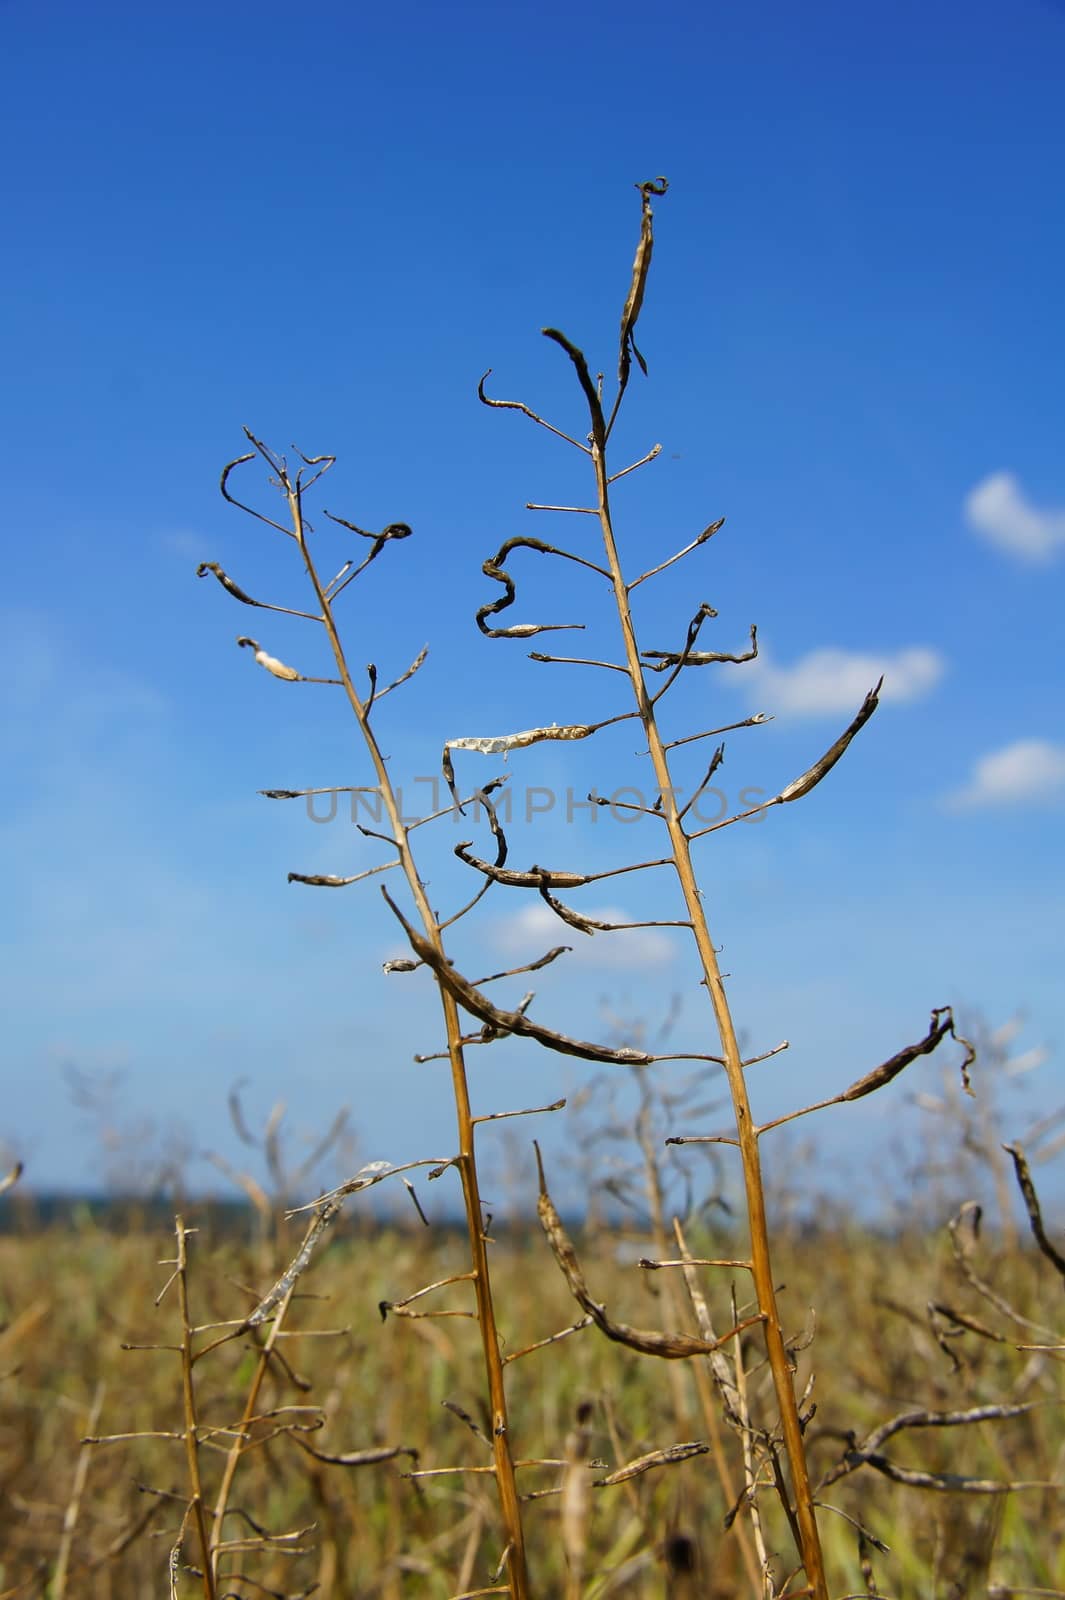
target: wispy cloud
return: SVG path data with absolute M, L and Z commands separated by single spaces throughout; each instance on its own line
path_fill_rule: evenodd
M 946 669 L 943 657 L 931 648 L 914 646 L 894 652 L 865 653 L 825 647 L 811 652 L 789 666 L 777 665 L 763 648 L 754 663 L 735 669 L 735 682 L 746 686 L 751 697 L 768 711 L 807 716 L 853 711 L 881 676 L 885 679 L 881 697 L 884 701 L 906 702 L 920 698 L 936 685 Z
M 1037 739 L 1019 740 L 976 761 L 969 783 L 946 798 L 946 804 L 952 809 L 999 807 L 1051 802 L 1065 798 L 1065 745 Z
M 1000 549 L 1034 563 L 1046 563 L 1065 547 L 1065 509 L 1049 509 L 1037 507 L 1027 498 L 1016 477 L 1009 472 L 999 471 L 985 478 L 970 491 L 964 502 L 965 519 L 973 530 Z
M 571 945 L 573 953 L 563 959 L 587 967 L 618 969 L 661 967 L 673 962 L 676 952 L 669 936 L 661 930 L 649 928 L 597 933 L 591 937 L 568 927 L 543 903 L 528 904 L 522 911 L 498 925 L 495 947 L 508 956 L 528 960 L 531 947 L 548 947 L 563 943 Z M 597 921 L 623 923 L 631 920 L 631 914 L 614 906 L 590 907 L 581 904 L 580 913 Z

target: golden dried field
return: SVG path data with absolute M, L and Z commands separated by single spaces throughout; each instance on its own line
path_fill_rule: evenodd
M 1061 1278 L 1029 1245 L 978 1240 L 965 1213 L 951 1231 L 947 1215 L 897 1234 L 814 1226 L 777 1235 L 781 1301 L 804 1414 L 830 1592 L 911 1598 L 1047 1594 L 1065 1588 L 1060 1532 L 1062 1455 L 1060 1351 L 1021 1348 L 1059 1342 Z M 478 1343 L 462 1281 L 404 1305 L 414 1291 L 461 1271 L 461 1235 L 413 1225 L 337 1223 L 297 1282 L 290 1303 L 191 1365 L 202 1503 L 213 1508 L 229 1478 L 217 1594 L 319 1596 L 341 1600 L 496 1593 L 502 1544 L 480 1388 Z M 772 1402 L 754 1328 L 729 1343 L 723 1374 L 708 1356 L 665 1362 L 624 1347 L 589 1325 L 512 1363 L 506 1358 L 583 1320 L 541 1231 L 502 1229 L 491 1251 L 532 1585 L 538 1596 L 760 1595 L 760 1542 L 775 1586 L 788 1578 L 788 1535 L 771 1481 L 774 1454 L 755 1420 Z M 0 1241 L 0 1371 L 1 1595 L 126 1599 L 201 1592 L 191 1528 L 179 1282 L 155 1303 L 173 1270 L 174 1238 L 159 1224 L 36 1226 L 28 1209 Z M 297 1251 L 303 1218 L 242 1240 L 207 1214 L 187 1239 L 189 1344 L 201 1352 L 248 1314 Z M 699 1331 L 682 1270 L 640 1268 L 667 1241 L 603 1222 L 573 1233 L 589 1290 L 611 1315 L 645 1328 Z M 749 1314 L 743 1271 L 693 1271 L 717 1333 Z M 730 1234 L 690 1222 L 683 1233 L 691 1255 L 730 1256 Z M 996 1421 L 956 1420 L 987 1406 L 1002 1412 Z

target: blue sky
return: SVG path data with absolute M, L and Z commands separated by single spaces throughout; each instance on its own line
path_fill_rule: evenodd
M 306 603 L 290 546 L 221 503 L 216 480 L 250 424 L 266 441 L 339 455 L 324 504 L 364 527 L 413 526 L 341 601 L 351 655 L 393 677 L 428 642 L 427 666 L 380 709 L 379 736 L 407 779 L 436 774 L 443 739 L 598 718 L 624 708 L 611 675 L 529 663 L 522 643 L 481 639 L 472 613 L 495 594 L 479 567 L 504 539 L 524 531 L 596 555 L 591 520 L 529 514 L 524 503 L 587 501 L 580 457 L 521 418 L 478 406 L 476 380 L 584 431 L 568 363 L 537 331 L 556 324 L 610 372 L 638 223 L 637 180 L 668 174 L 640 340 L 651 376 L 635 374 L 615 443 L 615 470 L 661 441 L 662 456 L 617 489 L 619 535 L 630 572 L 655 564 L 722 514 L 727 527 L 688 562 L 639 591 L 641 642 L 674 649 L 701 600 L 717 608 L 710 647 L 735 650 L 757 620 L 763 655 L 748 669 L 691 673 L 668 715 L 674 736 L 769 711 L 774 722 L 730 736 L 718 782 L 731 805 L 748 784 L 772 794 L 830 745 L 882 670 L 885 701 L 844 762 L 809 799 L 706 841 L 702 877 L 739 1024 L 755 1049 L 792 1040 L 751 1085 L 766 1116 L 835 1091 L 924 1030 L 934 1004 L 1028 1019 L 1016 1049 L 1047 1049 L 1009 1104 L 1009 1136 L 1061 1102 L 1064 755 L 1060 647 L 1065 525 L 1062 449 L 1065 5 L 1046 3 L 711 4 L 532 6 L 291 7 L 7 2 L 0 6 L 7 236 L 1 269 L 7 451 L 3 847 L 7 910 L 4 1138 L 40 1187 L 100 1180 L 100 1128 L 71 1100 L 70 1068 L 114 1089 L 120 1167 L 177 1147 L 246 1159 L 226 1118 L 226 1089 L 242 1078 L 252 1122 L 284 1099 L 295 1148 L 349 1103 L 362 1160 L 448 1155 L 453 1138 L 445 1073 L 410 1061 L 440 1041 L 427 983 L 380 973 L 398 941 L 373 883 L 331 893 L 287 885 L 288 870 L 351 873 L 379 858 L 371 840 L 256 797 L 257 788 L 368 782 L 365 761 L 333 690 L 277 683 L 233 643 L 239 631 L 313 671 L 309 624 L 238 607 L 195 565 L 216 560 L 246 589 L 295 608 Z M 692 1050 L 714 1048 L 687 954 L 672 935 L 599 937 L 537 978 L 537 1017 L 594 1034 L 601 1004 L 654 1020 L 686 994 L 675 1037 Z M 514 829 L 513 860 L 583 868 L 659 850 L 653 824 L 565 818 L 564 794 L 644 782 L 638 744 L 624 727 L 570 752 L 543 746 L 508 763 L 515 792 L 546 784 L 561 798 L 534 835 Z M 819 1126 L 826 1171 L 859 1161 L 889 1187 L 910 1091 L 934 1091 L 942 1068 L 928 1062 L 878 1100 L 829 1112 Z M 475 975 L 562 941 L 525 903 L 495 891 L 455 939 L 455 956 Z M 546 1101 L 580 1083 L 580 1069 L 513 1042 L 473 1063 L 479 1109 Z M 589 622 L 575 655 L 617 651 L 601 592 L 526 560 L 520 618 Z M 677 916 L 664 875 L 615 879 L 579 908 Z M 445 820 L 422 865 L 444 903 L 461 891 Z M 467 782 L 495 775 L 499 758 L 464 756 Z

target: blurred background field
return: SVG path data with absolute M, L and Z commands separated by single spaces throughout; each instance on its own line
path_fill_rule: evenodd
M 882 1447 L 893 1467 L 983 1481 L 985 1493 L 911 1487 L 866 1464 L 822 1492 L 821 1521 L 833 1593 L 912 1597 L 1004 1596 L 1065 1591 L 1060 1525 L 1063 1461 L 1061 1350 L 1017 1347 L 1061 1344 L 1061 1277 L 1033 1245 L 1018 1197 L 1008 1188 L 1009 1217 L 999 1215 L 986 1151 L 970 1126 L 936 1122 L 907 1188 L 882 1226 L 849 1222 L 842 1207 L 800 1211 L 785 1183 L 774 1201 L 782 1298 L 801 1388 L 816 1374 L 808 1442 L 815 1477 L 830 1471 L 853 1441 L 902 1413 L 1024 1405 L 1032 1409 L 992 1422 L 901 1430 Z M 433 1189 L 416 1186 L 433 1223 L 355 1195 L 304 1273 L 259 1404 L 258 1443 L 240 1459 L 226 1536 L 250 1542 L 230 1557 L 227 1595 L 382 1597 L 490 1592 L 501 1552 L 492 1487 L 486 1474 L 452 1470 L 487 1465 L 476 1331 L 461 1281 L 383 1316 L 380 1307 L 463 1270 L 462 1245 Z M 187 1500 L 181 1439 L 144 1437 L 83 1447 L 82 1437 L 181 1429 L 181 1369 L 175 1350 L 122 1347 L 178 1344 L 181 1326 L 173 1290 L 156 1306 L 175 1243 L 166 1198 L 69 1207 L 50 1217 L 17 1187 L 6 1196 L 0 1251 L 0 1595 L 133 1599 L 166 1592 L 168 1560 Z M 740 1448 L 713 1395 L 716 1429 L 707 1428 L 708 1364 L 660 1362 L 619 1347 L 588 1326 L 508 1367 L 517 1457 L 555 1463 L 523 1466 L 532 1576 L 538 1595 L 749 1595 L 743 1511 L 729 1532 L 722 1474 L 742 1488 Z M 591 1290 L 615 1316 L 645 1327 L 695 1327 L 679 1273 L 638 1267 L 667 1243 L 653 1220 L 686 1206 L 685 1235 L 691 1253 L 729 1257 L 743 1245 L 713 1167 L 627 1160 L 633 1143 L 615 1137 L 614 1182 L 592 1187 L 590 1210 L 569 1222 Z M 186 1200 L 193 1323 L 243 1318 L 293 1257 L 305 1225 L 260 1189 L 258 1206 Z M 533 1176 L 518 1165 L 492 1230 L 495 1289 L 507 1355 L 581 1320 L 535 1221 Z M 261 1328 L 219 1348 L 197 1367 L 203 1429 L 233 1429 L 263 1335 Z M 559 1485 L 575 1451 L 587 1458 L 581 1584 L 568 1588 Z M 718 1334 L 744 1313 L 745 1274 L 721 1270 L 699 1272 Z M 695 1440 L 705 1451 L 613 1485 L 592 1485 L 643 1454 Z M 202 1452 L 209 1501 L 233 1435 L 221 1432 Z M 309 1455 L 307 1444 L 324 1456 L 399 1447 L 395 1458 L 349 1467 Z M 817 1174 L 816 1149 L 795 1144 L 789 1154 L 796 1179 Z M 789 1548 L 776 1505 L 764 1513 L 769 1554 Z M 752 1412 L 768 1382 L 746 1334 Z M 962 1202 L 978 1194 L 988 1203 L 982 1231 Z M 600 1103 L 590 1128 L 609 1136 L 612 1122 Z M 196 1576 L 182 1571 L 178 1595 L 199 1593 Z M 986 1490 L 1012 1481 L 1032 1485 L 1001 1495 Z

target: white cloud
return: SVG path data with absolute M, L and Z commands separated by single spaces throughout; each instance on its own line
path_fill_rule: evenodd
M 951 808 L 999 807 L 1052 801 L 1065 796 L 1065 746 L 1038 739 L 1019 740 L 976 761 L 969 783 L 946 799 Z
M 622 969 L 661 967 L 673 961 L 676 951 L 667 933 L 654 927 L 595 933 L 591 937 L 565 925 L 543 901 L 526 905 L 520 912 L 497 925 L 496 947 L 507 955 L 524 960 L 558 944 L 570 944 L 573 953 L 561 959 L 587 967 Z M 580 914 L 598 921 L 623 924 L 631 920 L 630 914 L 616 907 L 590 907 L 580 904 Z
M 1042 509 L 1030 503 L 1013 473 L 1001 471 L 987 477 L 969 492 L 964 503 L 965 516 L 971 528 L 1002 550 L 1035 563 L 1047 563 L 1065 544 L 1065 510 Z
M 763 648 L 754 663 L 735 669 L 737 683 L 742 683 L 767 711 L 809 716 L 831 713 L 854 712 L 880 677 L 885 677 L 881 697 L 885 701 L 905 702 L 916 699 L 930 691 L 942 676 L 946 665 L 941 655 L 929 647 L 909 647 L 893 653 L 865 653 L 826 648 L 812 651 L 788 667 L 776 666 Z

